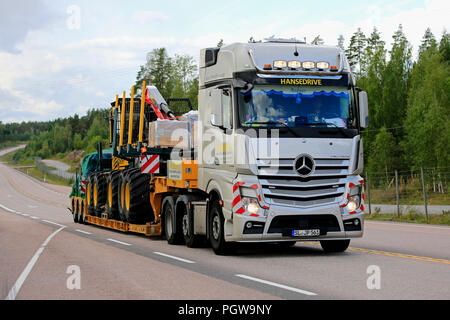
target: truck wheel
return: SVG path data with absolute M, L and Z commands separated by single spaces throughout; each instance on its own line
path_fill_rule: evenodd
M 322 249 L 326 252 L 332 253 L 335 252 L 343 252 L 349 247 L 350 241 L 351 240 L 322 240 L 320 242 Z
M 218 201 L 213 201 L 211 207 L 211 211 L 209 217 L 209 227 L 208 225 L 210 243 L 214 251 L 217 255 L 224 255 L 232 253 L 235 248 L 234 243 L 230 243 L 225 241 L 224 236 L 224 219 L 221 207 Z
M 105 205 L 106 201 L 106 179 L 103 173 L 97 173 L 94 177 L 94 185 L 93 196 L 94 208 L 95 212 L 98 217 L 101 217 L 103 210 L 103 206 Z
M 107 197 L 105 207 L 108 214 L 108 219 L 114 219 L 119 218 L 118 198 L 119 188 L 120 171 L 112 171 L 110 175 L 108 176 L 107 181 Z
M 192 214 L 189 214 L 189 210 L 186 206 L 184 202 L 177 204 L 177 210 L 179 215 L 181 215 L 181 221 L 182 231 L 184 239 L 186 246 L 191 248 L 198 247 L 201 242 L 203 237 L 194 234 Z
M 168 243 L 172 245 L 181 244 L 183 239 L 182 233 L 180 232 L 181 224 L 176 222 L 175 209 L 175 202 L 173 197 L 167 197 L 164 203 L 163 211 L 164 219 L 164 227 L 166 239 Z M 176 229 L 174 229 L 174 224 L 177 224 Z
M 88 178 L 86 189 L 86 194 L 87 204 L 88 214 L 94 216 L 95 214 L 95 210 L 93 202 L 93 193 L 94 179 L 95 173 L 91 173 Z

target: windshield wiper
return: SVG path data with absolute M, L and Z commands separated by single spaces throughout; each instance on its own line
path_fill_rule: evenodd
M 272 121 L 262 122 L 258 122 L 248 121 L 244 123 L 247 124 L 277 124 L 281 125 L 289 130 L 295 136 L 300 138 L 300 136 L 290 127 L 284 123 L 282 122 Z
M 337 129 L 344 135 L 347 137 L 349 137 L 349 136 L 345 130 L 344 129 L 344 128 L 338 126 L 334 123 L 328 122 L 311 122 L 307 123 L 301 123 L 301 125 L 308 125 L 306 126 L 313 125 L 330 125 Z

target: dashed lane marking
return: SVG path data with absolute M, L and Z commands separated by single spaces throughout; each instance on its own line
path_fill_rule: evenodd
M 270 281 L 257 278 L 241 274 L 237 274 L 234 276 L 249 280 L 257 282 L 276 287 L 291 291 L 302 294 L 312 296 L 314 296 L 318 294 L 312 292 L 288 286 Z
M 109 238 L 106 240 L 110 241 L 120 244 L 128 246 L 131 246 L 131 244 L 124 242 Z
M 167 254 L 160 252 L 154 252 L 155 254 L 169 258 L 173 259 L 187 263 L 196 263 L 193 261 L 189 260 L 175 256 Z

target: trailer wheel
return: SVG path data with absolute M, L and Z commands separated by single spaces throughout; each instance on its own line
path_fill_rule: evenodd
M 82 224 L 86 224 L 86 218 L 84 205 L 84 201 L 82 199 L 81 201 L 81 208 L 79 218 L 79 222 Z
M 350 241 L 351 240 L 321 240 L 320 243 L 323 250 L 328 253 L 344 252 L 349 247 Z
M 129 172 L 125 177 L 124 182 L 124 211 L 127 221 L 131 223 L 144 223 L 154 220 L 153 213 L 150 203 L 150 176 L 146 174 L 142 174 L 138 168 Z
M 126 183 L 125 178 L 129 173 L 129 172 L 134 169 L 124 169 L 126 170 L 121 170 L 119 175 L 118 182 L 118 211 L 120 219 L 120 220 L 125 222 L 127 221 L 127 217 L 125 211 L 125 185 Z
M 181 224 L 177 221 L 175 213 L 175 202 L 173 197 L 168 197 L 164 200 L 163 205 L 164 227 L 166 239 L 168 243 L 172 245 L 181 244 L 183 240 L 182 232 L 180 232 Z
M 78 216 L 79 218 L 78 203 L 73 201 L 72 203 L 73 209 L 73 221 L 76 223 L 78 223 L 79 219 Z
M 103 173 L 97 173 L 94 177 L 94 190 L 93 195 L 94 209 L 97 216 L 100 217 L 103 211 L 103 206 L 105 205 L 106 201 L 106 191 L 107 193 L 106 184 L 106 179 Z
M 86 190 L 86 194 L 87 204 L 88 214 L 94 216 L 95 214 L 95 210 L 93 202 L 93 191 L 94 179 L 95 173 L 91 173 L 88 178 L 87 183 Z
M 119 191 L 119 187 L 120 171 L 112 171 L 110 175 L 108 176 L 107 181 L 107 197 L 105 207 L 108 214 L 108 218 L 112 219 L 119 218 L 119 209 L 118 205 Z
M 217 200 L 213 200 L 211 206 L 211 211 L 209 217 L 208 225 L 210 244 L 214 251 L 218 255 L 225 255 L 229 254 L 233 252 L 235 248 L 235 243 L 226 242 L 224 238 L 224 219 L 221 207 Z

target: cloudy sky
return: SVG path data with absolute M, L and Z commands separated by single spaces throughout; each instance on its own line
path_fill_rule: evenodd
M 359 27 L 368 35 L 376 25 L 389 47 L 394 32 L 401 23 L 415 53 L 425 30 L 428 26 L 439 40 L 444 29 L 449 29 L 450 0 L 379 0 L 363 1 L 359 0 L 331 1 L 278 0 L 273 2 L 257 0 L 198 1 L 108 0 L 0 0 L 0 119 L 3 123 L 33 120 L 49 120 L 75 114 L 84 115 L 89 108 L 107 107 L 117 93 L 129 88 L 134 82 L 137 70 L 145 60 L 146 53 L 157 47 L 166 47 L 171 55 L 175 53 L 192 55 L 197 61 L 200 48 L 214 46 L 221 38 L 226 43 L 247 41 L 251 36 L 258 40 L 270 36 L 285 37 L 311 40 L 319 34 L 328 45 L 336 45 L 339 34 L 343 34 L 347 45 L 352 33 Z

